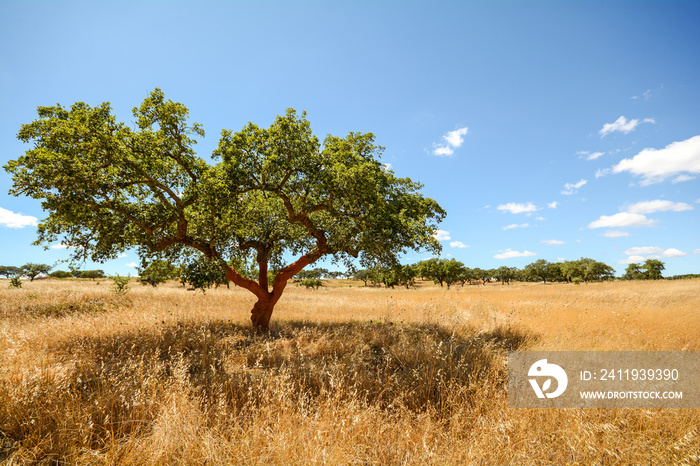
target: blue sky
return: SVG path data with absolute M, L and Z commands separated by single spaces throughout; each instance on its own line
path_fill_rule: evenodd
M 208 160 L 222 129 L 240 130 L 248 121 L 267 126 L 290 106 L 306 112 L 316 135 L 372 132 L 386 149 L 383 159 L 397 175 L 423 182 L 425 194 L 436 199 L 449 213 L 438 231 L 445 257 L 454 257 L 472 267 L 523 266 L 539 258 L 554 261 L 590 257 L 610 264 L 621 274 L 629 263 L 661 257 L 668 275 L 700 272 L 700 1 L 326 1 L 195 1 L 85 2 L 0 0 L 0 164 L 16 158 L 29 148 L 15 138 L 21 124 L 34 120 L 37 105 L 110 102 L 120 121 L 133 122 L 131 111 L 156 87 L 189 108 L 192 120 L 203 124 L 208 135 L 198 143 L 198 153 Z M 45 217 L 37 201 L 9 196 L 10 175 L 0 172 L 0 264 L 53 263 L 69 256 L 65 249 L 34 247 L 35 223 Z M 109 273 L 135 274 L 136 255 L 129 250 L 124 258 L 85 268 L 102 268 Z M 408 254 L 406 262 L 421 260 L 428 255 Z

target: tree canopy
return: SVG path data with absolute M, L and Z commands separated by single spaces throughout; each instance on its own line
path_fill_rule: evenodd
M 38 107 L 38 119 L 22 126 L 17 138 L 34 146 L 4 168 L 14 177 L 10 193 L 39 199 L 48 217 L 39 223 L 37 244 L 60 241 L 73 247 L 73 259 L 112 260 L 125 250 L 136 246 L 142 258 L 193 261 L 204 258 L 223 270 L 227 279 L 257 296 L 251 319 L 256 327 L 267 327 L 273 309 L 290 278 L 325 255 L 349 264 L 356 258 L 363 266 L 396 264 L 398 255 L 410 249 L 438 252 L 441 246 L 432 235 L 445 214 L 437 202 L 420 194 L 421 185 L 407 178 L 398 178 L 379 161 L 383 148 L 375 144 L 372 133 L 350 133 L 344 137 L 328 135 L 323 142 L 313 135 L 306 114 L 290 109 L 267 129 L 250 123 L 237 132 L 224 129 L 211 164 L 195 154 L 196 138 L 205 136 L 201 125 L 188 122 L 188 109 L 182 104 L 165 99 L 163 92 L 156 88 L 134 112 L 136 128 L 117 121 L 108 102 L 94 108 L 82 102 L 70 106 Z M 238 271 L 235 264 L 257 262 L 258 277 L 249 279 Z M 268 269 L 275 273 L 272 283 L 268 283 Z

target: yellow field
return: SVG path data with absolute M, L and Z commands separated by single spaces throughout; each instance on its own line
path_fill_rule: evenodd
M 507 352 L 511 350 L 671 350 L 700 351 L 700 280 L 587 284 L 526 284 L 453 287 L 449 290 L 423 284 L 417 289 L 381 289 L 340 282 L 316 291 L 289 286 L 273 315 L 270 334 L 256 334 L 248 324 L 253 295 L 233 287 L 194 293 L 169 283 L 155 289 L 134 283 L 123 298 L 110 291 L 110 281 L 42 280 L 9 290 L 7 280 L 0 280 L 0 460 L 12 464 L 63 462 L 81 464 L 700 464 L 700 409 L 580 409 L 514 410 L 507 403 Z

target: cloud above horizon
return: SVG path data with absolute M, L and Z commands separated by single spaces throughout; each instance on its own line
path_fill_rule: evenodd
M 646 186 L 664 181 L 673 177 L 672 183 L 694 180 L 700 173 L 700 135 L 681 141 L 672 143 L 661 149 L 646 148 L 630 159 L 624 159 L 610 169 L 603 170 L 596 174 L 597 177 L 611 173 L 615 174 L 626 172 L 642 177 L 641 186 Z
M 529 257 L 537 255 L 535 252 L 525 251 L 521 252 L 512 250 L 511 248 L 501 251 L 497 254 L 492 257 L 498 259 L 504 259 L 524 257 Z
M 626 212 L 622 212 L 610 216 L 602 215 L 598 220 L 591 222 L 588 226 L 589 229 L 602 228 L 639 227 L 650 227 L 655 225 L 658 221 L 647 218 L 645 215 Z
M 596 152 L 592 153 L 588 151 L 581 151 L 576 154 L 581 158 L 585 158 L 586 161 L 592 161 L 597 159 L 604 155 L 604 152 Z
M 658 247 L 633 247 L 623 251 L 628 257 L 617 262 L 620 264 L 629 264 L 642 262 L 648 259 L 675 258 L 678 257 L 683 257 L 687 255 L 687 253 L 675 248 L 668 248 L 666 249 Z
M 575 193 L 580 188 L 586 184 L 587 184 L 587 180 L 586 179 L 582 179 L 576 183 L 567 183 L 566 182 L 564 191 L 560 193 L 566 195 L 571 195 Z
M 687 203 L 662 200 L 643 201 L 627 205 L 620 213 L 609 216 L 603 215 L 597 220 L 589 224 L 587 228 L 614 228 L 637 227 L 650 227 L 658 223 L 658 220 L 648 218 L 645 214 L 650 214 L 658 212 L 667 211 L 679 212 L 693 210 L 693 206 Z M 604 234 L 607 237 L 614 237 L 629 236 L 625 232 L 619 231 L 611 231 Z
M 6 209 L 0 207 L 0 225 L 10 228 L 23 228 L 29 226 L 37 226 L 38 222 L 37 218 L 32 216 L 19 214 Z
M 436 229 L 433 235 L 438 241 L 443 241 L 450 240 L 451 238 L 450 233 L 447 231 L 439 229 Z
M 565 244 L 565 242 L 560 240 L 556 240 L 552 239 L 553 240 L 545 240 L 541 241 L 542 244 L 551 245 L 560 245 Z
M 528 223 L 525 223 L 521 224 L 511 224 L 504 227 L 503 226 L 503 230 L 508 230 L 522 228 L 528 228 L 530 225 Z
M 620 132 L 624 134 L 627 134 L 632 131 L 640 124 L 640 120 L 638 119 L 627 120 L 624 116 L 620 116 L 615 122 L 611 123 L 606 123 L 600 131 L 601 137 L 604 137 L 609 134 L 615 132 Z M 652 118 L 646 118 L 641 122 L 646 123 L 655 123 L 655 120 Z
M 468 132 L 468 127 L 463 127 L 456 130 L 448 132 L 444 135 L 442 137 L 445 142 L 441 144 L 433 143 L 433 155 L 438 156 L 453 156 L 455 148 L 459 148 L 464 142 L 464 137 Z
M 653 200 L 651 201 L 644 201 L 635 203 L 628 206 L 625 210 L 626 212 L 640 214 L 649 214 L 662 211 L 670 211 L 677 212 L 693 210 L 693 206 L 689 204 L 681 202 L 674 202 L 666 200 Z
M 616 230 L 612 230 L 604 233 L 603 236 L 610 238 L 627 237 L 631 235 L 627 232 Z
M 496 209 L 505 212 L 509 212 L 513 214 L 534 212 L 538 210 L 536 206 L 533 203 L 529 202 L 525 204 L 519 203 L 510 203 L 499 205 Z

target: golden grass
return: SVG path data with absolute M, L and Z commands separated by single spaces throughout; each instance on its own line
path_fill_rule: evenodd
M 49 463 L 92 464 L 696 464 L 700 463 L 700 409 L 607 409 L 515 410 L 507 407 L 507 352 L 511 350 L 700 350 L 700 281 L 609 283 L 581 285 L 522 284 L 454 287 L 448 290 L 424 284 L 415 290 L 369 288 L 347 281 L 315 291 L 290 286 L 274 312 L 271 332 L 263 335 L 252 331 L 248 322 L 253 300 L 245 290 L 220 288 L 203 293 L 188 292 L 172 283 L 153 288 L 135 284 L 124 298 L 110 292 L 109 282 L 42 280 L 12 290 L 0 279 L 0 460 L 10 464 Z

